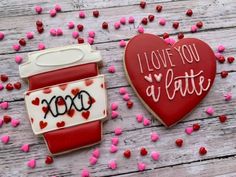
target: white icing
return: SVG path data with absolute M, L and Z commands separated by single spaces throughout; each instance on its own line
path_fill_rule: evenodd
M 154 74 L 154 76 L 157 82 L 160 82 L 162 77 L 162 74 L 160 72 L 157 76 L 157 74 Z
M 50 71 L 68 67 L 77 65 L 90 63 L 95 62 L 101 62 L 101 57 L 102 59 L 100 52 L 98 51 L 93 50 L 89 44 L 78 44 L 74 45 L 69 45 L 71 46 L 53 48 L 40 51 L 34 52 L 28 54 L 28 61 L 24 63 L 19 66 L 19 70 L 21 78 L 25 78 L 34 75 Z
M 157 89 L 157 93 L 155 90 L 155 86 L 153 85 L 151 85 L 147 87 L 146 90 L 146 94 L 148 97 L 152 97 L 152 98 L 154 102 L 158 102 L 161 94 L 161 90 L 160 89 L 162 88 L 158 87 Z
M 150 73 L 148 76 L 144 76 L 145 80 L 151 83 L 153 82 L 152 79 L 152 75 Z
M 33 118 L 34 119 L 33 123 L 31 122 L 32 129 L 35 134 L 41 134 L 48 131 L 57 130 L 58 128 L 55 123 L 59 122 L 64 121 L 66 125 L 62 128 L 78 125 L 97 120 L 101 120 L 106 118 L 107 98 L 105 86 L 104 75 L 99 75 L 99 76 L 88 78 L 81 80 L 68 83 L 66 88 L 64 91 L 57 85 L 50 87 L 51 92 L 47 94 L 43 93 L 43 89 L 35 90 L 30 92 L 30 94 L 25 93 L 25 98 L 26 106 L 28 113 L 29 119 Z M 70 117 L 66 114 L 60 115 L 56 117 L 51 114 L 55 112 L 55 103 L 53 102 L 49 104 L 52 106 L 52 113 L 50 112 L 45 116 L 45 112 L 43 112 L 41 108 L 48 105 L 44 102 L 42 103 L 43 98 L 49 102 L 53 96 L 62 96 L 64 99 L 67 95 L 74 96 L 71 91 L 75 88 L 79 88 L 81 91 L 83 90 L 87 92 L 96 100 L 89 109 L 90 115 L 88 119 L 82 118 L 82 112 L 75 110 L 74 116 Z M 47 121 L 47 125 L 45 128 L 41 129 L 39 125 L 39 121 Z M 85 79 L 89 79 L 94 80 L 92 84 L 88 86 L 85 85 Z M 79 109 L 81 106 L 80 100 L 76 98 L 74 102 Z M 32 104 L 32 101 L 36 98 L 40 99 L 39 105 Z M 58 110 L 60 113 L 65 111 L 65 106 L 58 106 L 59 108 Z M 66 101 L 67 106 L 71 105 L 71 98 Z M 85 94 L 84 99 L 88 98 Z M 101 86 L 103 83 L 103 89 Z M 103 113 L 105 109 L 105 114 Z M 64 84 L 59 84 L 62 85 Z

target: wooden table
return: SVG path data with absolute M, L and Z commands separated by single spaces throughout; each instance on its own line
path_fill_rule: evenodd
M 141 19 L 149 14 L 154 14 L 156 17 L 155 21 L 145 26 L 145 32 L 161 35 L 165 32 L 170 33 L 172 37 L 176 37 L 179 31 L 183 31 L 187 37 L 195 37 L 206 41 L 215 50 L 218 45 L 222 44 L 226 46 L 225 56 L 236 56 L 236 0 L 149 0 L 145 9 L 140 9 L 138 0 L 77 0 L 57 1 L 62 7 L 62 12 L 57 14 L 56 18 L 51 18 L 47 12 L 52 9 L 55 3 L 48 0 L 41 0 L 40 3 L 36 0 L 1 0 L 0 5 L 0 30 L 6 34 L 5 40 L 0 41 L 0 74 L 5 73 L 9 75 L 10 82 L 19 81 L 18 65 L 14 61 L 15 55 L 21 55 L 26 62 L 28 52 L 37 50 L 38 42 L 44 42 L 47 48 L 77 43 L 71 36 L 72 30 L 67 29 L 67 23 L 73 20 L 76 24 L 81 23 L 85 25 L 85 31 L 80 35 L 86 37 L 88 29 L 95 30 L 96 34 L 94 47 L 102 52 L 104 66 L 101 72 L 106 75 L 108 87 L 108 96 L 109 102 L 118 101 L 120 116 L 114 120 L 108 120 L 104 126 L 104 140 L 100 145 L 53 158 L 55 163 L 48 165 L 44 163 L 45 157 L 48 153 L 43 139 L 35 136 L 32 131 L 26 115 L 23 93 L 27 88 L 27 83 L 22 84 L 22 90 L 9 92 L 4 89 L 0 94 L 0 101 L 9 101 L 11 107 L 6 111 L 0 109 L 0 116 L 8 114 L 21 120 L 21 124 L 15 128 L 5 124 L 0 129 L 0 135 L 7 134 L 12 138 L 7 145 L 0 144 L 0 176 L 80 176 L 82 168 L 88 168 L 92 176 L 179 176 L 236 176 L 236 106 L 235 98 L 228 102 L 224 100 L 223 94 L 231 91 L 234 97 L 236 93 L 235 81 L 236 77 L 235 62 L 231 64 L 217 64 L 217 73 L 215 83 L 209 94 L 189 116 L 171 129 L 167 129 L 157 121 L 152 119 L 152 124 L 146 127 L 136 122 L 135 115 L 141 113 L 150 119 L 152 117 L 139 101 L 126 79 L 122 63 L 124 49 L 119 47 L 119 41 L 123 39 L 128 40 L 137 33 L 137 27 Z M 18 52 L 12 51 L 12 45 L 18 42 L 19 38 L 24 37 L 27 31 L 35 31 L 35 36 L 34 40 L 27 41 L 27 45 Z M 118 147 L 118 152 L 114 154 L 109 153 L 112 138 L 116 127 L 121 127 L 123 130 Z M 128 110 L 118 91 L 121 86 L 127 88 L 135 104 L 132 109 Z M 159 161 L 154 162 L 149 156 L 141 157 L 138 152 L 141 147 L 145 147 L 150 152 L 154 150 L 159 151 L 161 155 Z M 113 24 L 123 16 L 127 18 L 132 15 L 136 20 L 134 25 L 125 24 L 118 30 L 113 30 Z M 90 166 L 88 160 L 94 147 L 100 147 L 101 157 L 95 166 Z M 183 130 L 194 123 L 200 123 L 201 129 L 191 135 L 186 135 Z M 204 27 L 199 32 L 191 34 L 190 27 L 200 20 L 204 21 Z M 59 28 L 63 29 L 64 35 L 60 37 L 51 37 L 49 33 L 50 28 Z M 46 31 L 42 34 L 37 34 L 35 24 L 39 18 L 43 21 Z M 119 167 L 115 170 L 108 169 L 107 164 L 110 159 L 116 159 Z M 37 165 L 35 169 L 28 168 L 26 164 L 31 157 L 37 159 Z M 155 143 L 150 141 L 150 132 L 157 132 L 160 136 L 160 140 Z M 23 143 L 30 143 L 30 153 L 21 153 L 20 148 Z M 140 161 L 144 162 L 148 165 L 144 172 L 138 172 L 137 165 Z M 156 20 L 160 17 L 164 17 L 168 20 L 165 27 L 158 25 Z M 184 138 L 184 144 L 183 148 L 177 148 L 174 141 L 178 138 Z M 128 160 L 122 156 L 124 149 L 131 149 L 132 157 Z M 33 9 L 38 4 L 44 8 L 42 15 L 36 15 Z M 213 116 L 207 116 L 204 110 L 210 106 L 216 110 Z M 87 16 L 84 20 L 75 17 L 79 10 L 84 10 Z M 201 157 L 198 152 L 200 146 L 205 146 L 209 152 Z M 226 114 L 228 118 L 227 122 L 223 124 L 219 122 L 218 115 Z M 101 25 L 104 20 L 110 24 L 109 31 L 102 30 Z M 117 73 L 111 74 L 106 71 L 110 65 L 115 65 Z M 224 70 L 231 71 L 226 79 L 222 79 L 219 73 Z M 180 21 L 180 27 L 177 31 L 171 27 L 174 20 Z M 95 19 L 92 14 L 93 9 L 99 9 L 101 16 Z M 193 17 L 186 17 L 185 12 L 190 7 L 194 13 Z M 154 10 L 157 4 L 163 5 L 163 12 L 158 13 Z

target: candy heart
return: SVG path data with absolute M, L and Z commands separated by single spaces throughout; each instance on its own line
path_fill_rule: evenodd
M 112 144 L 116 146 L 116 144 L 117 146 L 119 142 L 119 138 L 117 137 L 113 137 L 111 140 Z
M 20 124 L 20 120 L 16 119 L 12 119 L 11 121 L 11 125 L 14 127 L 16 127 Z
M 52 164 L 54 160 L 53 159 L 51 156 L 47 155 L 45 161 L 46 164 Z
M 193 131 L 193 128 L 191 127 L 187 127 L 185 130 L 186 134 L 191 135 Z
M 8 135 L 3 135 L 1 138 L 2 143 L 7 144 L 9 142 L 10 138 Z
M 118 113 L 117 111 L 112 111 L 111 119 L 112 118 L 113 119 L 117 118 L 119 114 Z
M 151 139 L 154 143 L 155 142 L 159 140 L 159 136 L 156 132 L 152 132 L 151 135 Z
M 136 114 L 136 118 L 137 122 L 141 123 L 143 120 L 143 115 L 142 114 L 138 114 L 137 116 Z
M 150 112 L 167 127 L 174 125 L 182 119 L 196 107 L 202 99 L 206 96 L 214 81 L 216 72 L 216 61 L 214 53 L 208 45 L 199 39 L 187 38 L 182 39 L 175 43 L 171 46 L 165 43 L 165 41 L 157 36 L 150 34 L 139 34 L 130 40 L 126 47 L 124 59 L 124 64 L 126 73 L 128 80 L 138 96 Z M 148 81 L 144 77 L 151 75 L 152 80 Z
M 143 125 L 146 126 L 147 126 L 151 124 L 151 121 L 149 119 L 145 118 L 143 120 Z
M 36 164 L 36 160 L 34 159 L 32 159 L 27 162 L 27 166 L 31 168 L 35 168 Z
M 97 158 L 92 156 L 89 158 L 89 162 L 91 165 L 95 165 L 97 162 Z
M 97 147 L 92 153 L 93 156 L 97 158 L 101 157 L 100 156 L 100 151 Z
M 117 152 L 118 149 L 117 146 L 116 146 L 112 144 L 110 148 L 110 152 L 113 153 Z
M 0 102 L 0 107 L 3 109 L 8 109 L 9 105 L 9 103 L 7 102 L 2 102 L 1 104 Z
M 140 171 L 144 171 L 146 169 L 146 165 L 144 163 L 140 162 L 136 165 L 138 166 L 138 170 Z
M 29 144 L 25 144 L 21 146 L 21 150 L 24 152 L 29 152 L 30 146 L 29 148 Z

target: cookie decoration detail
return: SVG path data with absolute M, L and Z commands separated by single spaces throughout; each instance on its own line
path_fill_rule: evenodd
M 95 144 L 101 141 L 102 135 L 102 125 L 107 115 L 107 100 L 106 89 L 100 86 L 105 84 L 105 80 L 104 75 L 99 74 L 98 69 L 102 59 L 99 51 L 93 50 L 89 44 L 81 44 L 77 45 L 74 45 L 49 49 L 41 51 L 29 53 L 27 62 L 21 65 L 19 69 L 22 78 L 27 78 L 29 82 L 29 88 L 25 95 L 25 99 L 26 107 L 30 121 L 34 134 L 43 136 L 49 150 L 53 154 L 58 154 Z
M 184 38 L 172 45 L 168 45 L 165 41 L 157 36 L 150 34 L 139 34 L 131 39 L 126 46 L 124 60 L 124 66 L 128 80 L 136 93 L 148 110 L 162 123 L 167 127 L 169 127 L 177 123 L 193 110 L 207 94 L 214 82 L 216 71 L 216 62 L 214 53 L 210 47 L 204 42 L 195 38 Z

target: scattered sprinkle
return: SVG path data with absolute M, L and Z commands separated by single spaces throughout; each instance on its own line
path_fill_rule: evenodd
M 85 168 L 84 168 L 81 173 L 81 177 L 90 177 L 90 175 L 89 171 Z
M 123 26 L 124 25 L 126 24 L 126 18 L 125 17 L 121 17 L 120 22 Z
M 43 9 L 42 8 L 41 6 L 37 5 L 34 7 L 35 12 L 39 14 L 41 14 Z
M 128 149 L 123 152 L 123 156 L 126 158 L 130 158 L 131 156 L 131 151 Z
M 166 22 L 165 18 L 160 18 L 159 20 L 159 24 L 162 26 L 163 26 L 167 23 Z
M 140 34 L 144 33 L 144 28 L 141 26 L 138 27 L 138 31 Z
M 34 33 L 32 32 L 27 32 L 26 34 L 26 38 L 29 39 L 33 39 L 34 37 Z
M 175 142 L 176 146 L 181 147 L 182 147 L 183 143 L 183 140 L 181 139 L 177 139 Z
M 120 114 L 116 111 L 112 111 L 111 118 L 114 119 L 118 117 L 119 115 Z
M 45 164 L 49 164 L 48 165 L 53 163 L 54 161 L 52 156 L 47 155 L 45 159 Z
M 96 164 L 98 159 L 96 157 L 92 156 L 89 158 L 89 161 L 90 165 L 95 165 Z
M 1 137 L 1 141 L 3 144 L 7 144 L 9 142 L 10 138 L 8 135 L 2 135 Z
M 225 47 L 223 45 L 219 45 L 217 48 L 217 51 L 221 53 L 225 51 Z
M 20 46 L 19 44 L 15 44 L 12 46 L 13 50 L 18 51 L 19 51 L 21 47 Z
M 119 43 L 120 48 L 121 47 L 125 47 L 126 46 L 126 42 L 123 40 L 122 39 Z
M 118 147 L 112 144 L 110 147 L 110 153 L 116 153 L 118 151 Z
M 5 110 L 7 110 L 9 107 L 9 103 L 5 101 L 5 102 L 0 103 L 0 107 Z
M 159 12 L 161 12 L 163 7 L 164 6 L 158 5 L 156 7 L 156 11 Z
M 77 31 L 73 31 L 72 33 L 72 37 L 75 39 L 77 39 L 79 37 L 79 33 Z
M 125 93 L 123 96 L 123 100 L 127 101 L 130 100 L 130 97 L 128 93 Z
M 140 171 L 144 171 L 146 168 L 146 164 L 142 162 L 138 162 L 137 167 L 138 165 L 138 170 Z
M 20 125 L 20 120 L 16 119 L 12 119 L 11 122 L 12 127 L 18 127 L 16 126 Z
M 51 9 L 49 12 L 51 17 L 55 17 L 57 13 L 58 12 L 54 9 Z
M 117 169 L 117 162 L 115 160 L 111 160 L 110 162 L 109 160 L 108 167 L 109 168 L 113 170 Z
M 193 11 L 190 9 L 189 9 L 186 11 L 186 15 L 190 17 L 193 15 Z
M 227 120 L 227 116 L 225 115 L 221 115 L 219 116 L 219 120 L 222 124 L 223 123 Z
M 119 142 L 119 138 L 117 137 L 113 137 L 111 140 L 112 144 L 116 146 L 117 146 Z
M 79 14 L 80 19 L 81 18 L 85 18 L 85 12 L 84 11 L 80 11 Z
M 41 41 L 38 45 L 38 49 L 40 50 L 44 50 L 45 48 L 45 46 Z
M 212 116 L 214 114 L 214 110 L 213 107 L 208 107 L 205 112 L 210 116 Z
M 152 132 L 151 135 L 151 141 L 154 142 L 158 141 L 159 140 L 159 136 L 156 132 Z
M 113 102 L 112 104 L 111 102 L 111 109 L 114 111 L 118 109 L 118 105 L 117 102 Z
M 137 114 L 136 117 L 137 122 L 140 123 L 143 121 L 143 115 L 141 114 Z
M 115 22 L 114 24 L 114 28 L 117 29 L 121 28 L 120 27 L 120 22 Z
M 140 155 L 142 156 L 146 156 L 148 154 L 148 150 L 147 152 L 146 148 L 142 147 L 140 150 Z
M 100 156 L 100 152 L 99 148 L 95 148 L 97 149 L 93 150 L 92 155 L 97 158 L 101 157 Z
M 193 128 L 192 127 L 188 127 L 185 129 L 185 133 L 189 135 L 191 135 L 193 131 Z
M 133 24 L 135 21 L 134 17 L 132 16 L 130 16 L 128 20 L 129 24 Z
M 23 58 L 21 56 L 17 55 L 16 57 L 15 55 L 15 61 L 18 65 L 19 64 L 22 62 Z
M 89 37 L 94 38 L 95 36 L 95 31 L 89 31 L 88 34 Z
M 21 151 L 25 152 L 29 152 L 30 148 L 29 144 L 23 144 L 21 147 Z
M 123 87 L 122 86 L 119 90 L 119 93 L 122 95 L 127 94 L 127 89 Z
M 207 151 L 205 147 L 200 147 L 199 152 L 200 155 L 204 155 L 208 152 Z
M 152 159 L 155 161 L 157 161 L 159 159 L 160 155 L 160 153 L 155 151 L 152 151 L 151 154 Z
M 192 25 L 191 28 L 191 32 L 193 33 L 197 32 L 198 29 L 196 25 Z
M 121 135 L 122 133 L 122 129 L 120 128 L 115 128 L 114 132 L 116 136 L 117 135 Z
M 151 124 L 151 121 L 149 119 L 145 118 L 143 120 L 143 125 L 146 126 L 147 126 Z
M 222 78 L 226 78 L 228 75 L 228 71 L 223 71 L 220 73 Z
M 75 25 L 73 21 L 68 22 L 68 26 L 67 24 L 68 28 L 69 29 L 73 29 Z
M 3 32 L 0 32 L 0 41 L 4 39 L 5 36 Z
M 232 93 L 228 92 L 229 93 L 226 93 L 223 95 L 225 99 L 225 101 L 230 101 L 232 98 Z
M 58 4 L 57 3 L 54 7 L 57 12 L 60 12 L 62 9 L 60 5 Z
M 198 131 L 200 128 L 200 124 L 198 123 L 197 123 L 193 124 L 192 128 L 193 126 L 193 131 Z
M 33 169 L 34 168 L 36 167 L 36 160 L 34 159 L 32 159 L 28 161 L 27 164 L 28 167 Z

